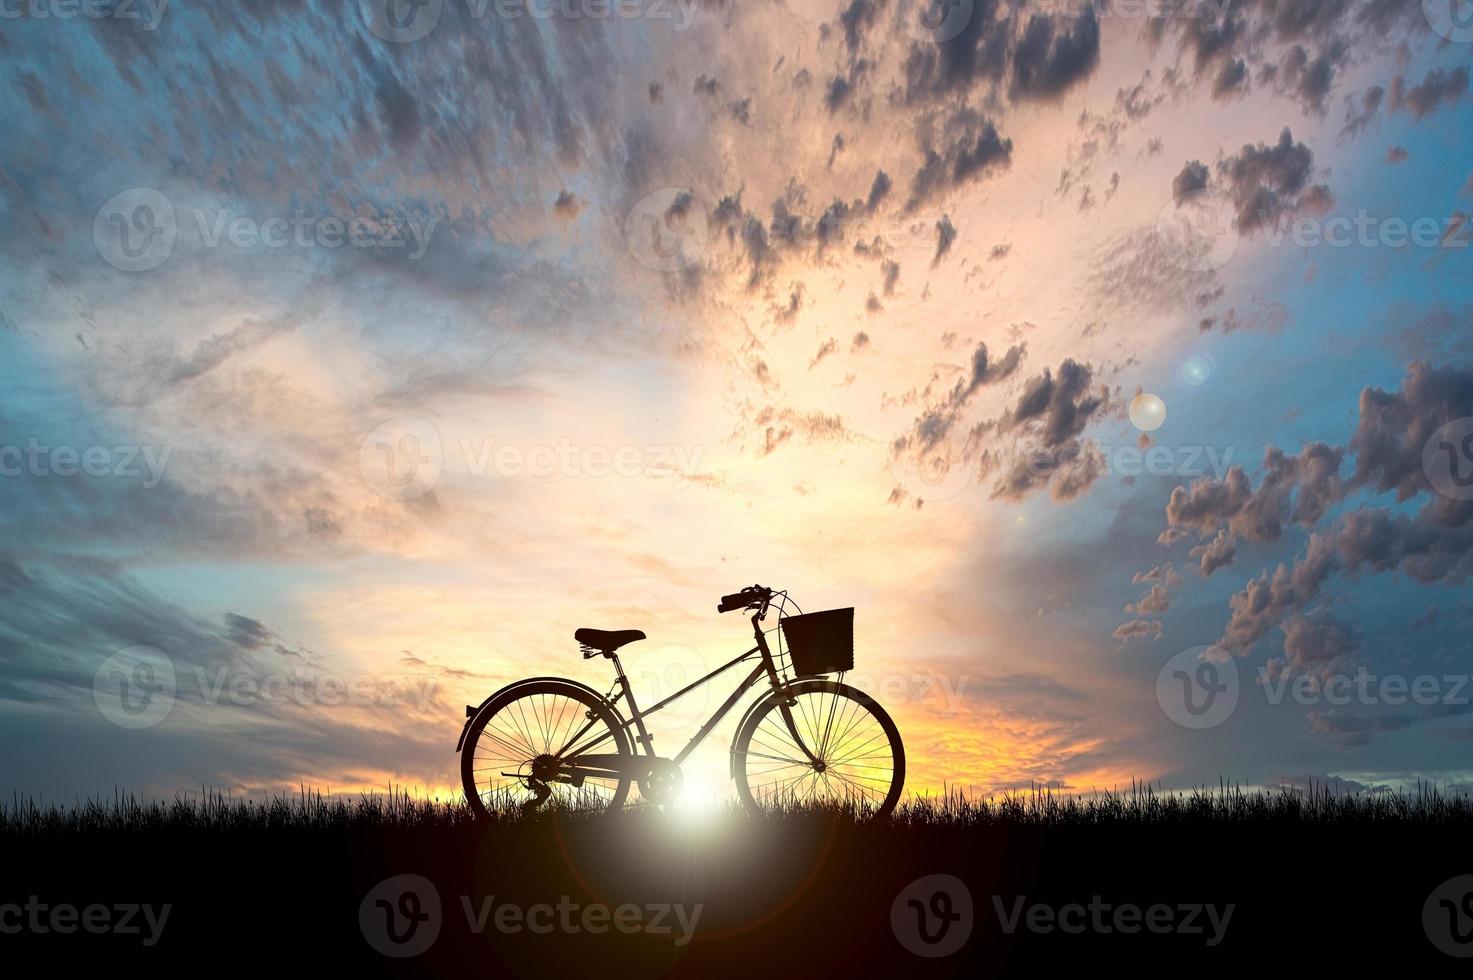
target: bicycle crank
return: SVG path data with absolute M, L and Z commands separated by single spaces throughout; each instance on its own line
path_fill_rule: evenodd
M 641 795 L 650 802 L 662 805 L 668 805 L 679 799 L 683 785 L 683 773 L 673 761 L 666 759 L 656 759 L 651 761 L 648 771 L 638 782 Z

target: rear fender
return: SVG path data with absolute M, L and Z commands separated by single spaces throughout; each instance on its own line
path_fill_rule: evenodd
M 566 684 L 583 690 L 593 695 L 609 707 L 622 725 L 623 719 L 616 707 L 600 692 L 588 685 L 570 678 L 545 676 L 522 679 L 509 684 L 495 692 L 478 705 L 466 705 L 466 719 L 456 745 L 456 753 L 461 752 L 470 728 L 477 716 L 488 709 L 491 703 L 498 698 L 523 686 L 552 681 Z

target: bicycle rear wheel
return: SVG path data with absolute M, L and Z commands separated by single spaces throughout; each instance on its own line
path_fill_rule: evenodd
M 897 727 L 881 706 L 861 690 L 838 682 L 816 679 L 796 682 L 785 689 L 786 698 L 773 693 L 753 711 L 732 745 L 738 795 L 752 811 L 793 806 L 852 806 L 861 816 L 886 817 L 899 801 L 905 778 L 905 753 Z M 788 698 L 795 702 L 788 710 L 803 745 L 799 746 L 782 713 L 782 703 Z
M 629 754 L 628 740 L 615 712 L 594 692 L 568 681 L 546 680 L 516 686 L 493 700 L 471 723 L 461 755 L 462 784 L 468 804 L 480 816 L 516 808 L 527 811 L 545 807 L 573 810 L 616 810 L 625 803 L 631 779 L 587 777 L 576 785 L 565 774 L 569 750 L 587 751 L 592 742 L 602 742 L 596 752 Z

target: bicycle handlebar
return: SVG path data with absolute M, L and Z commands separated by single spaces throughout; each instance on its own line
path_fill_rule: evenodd
M 769 600 L 773 594 L 772 590 L 755 584 L 736 593 L 723 596 L 717 607 L 718 613 L 724 613 L 738 609 L 758 608 Z

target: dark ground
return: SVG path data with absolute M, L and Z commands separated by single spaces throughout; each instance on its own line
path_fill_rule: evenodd
M 1138 795 L 1102 805 L 1064 807 L 1038 797 L 1009 806 L 916 808 L 885 824 L 856 826 L 843 815 L 812 813 L 754 818 L 735 812 L 696 817 L 636 809 L 618 817 L 565 816 L 473 822 L 460 810 L 401 802 L 339 808 L 308 801 L 271 809 L 233 806 L 43 811 L 13 806 L 0 815 L 0 907 L 2 948 L 13 955 L 29 949 L 58 967 L 78 960 L 211 971 L 221 965 L 264 971 L 336 968 L 362 973 L 559 977 L 870 976 L 889 969 L 920 976 L 981 976 L 1053 964 L 1196 970 L 1206 963 L 1291 969 L 1361 967 L 1390 958 L 1414 966 L 1458 967 L 1434 942 L 1473 955 L 1471 883 L 1455 884 L 1424 925 L 1424 907 L 1440 884 L 1473 871 L 1473 809 L 1463 800 L 1211 796 L 1183 804 Z M 57 931 L 59 906 L 105 906 L 108 922 L 120 922 L 127 905 L 171 906 L 154 945 L 143 914 L 131 917 L 137 933 Z M 1020 900 L 1065 914 L 1070 933 L 1025 910 L 1011 935 L 999 919 L 1012 916 Z M 960 878 L 971 901 L 952 884 L 949 899 L 918 879 L 935 873 Z M 698 917 L 686 943 L 674 906 Z M 1225 928 L 1192 906 L 1211 905 L 1221 920 L 1232 905 Z M 1161 931 L 1120 931 L 1151 916 Z M 407 887 L 382 881 L 398 874 L 424 876 Z M 620 933 L 606 911 L 623 906 L 624 927 Z M 947 957 L 920 957 L 907 946 L 934 953 L 959 944 Z M 490 899 L 490 911 L 480 932 L 471 921 Z M 376 946 L 401 953 L 428 946 L 413 957 L 389 958 Z M 918 938 L 921 912 L 935 946 Z M 943 931 L 938 913 L 962 916 Z M 426 916 L 411 933 L 406 912 Z M 389 938 L 389 908 L 402 945 Z

